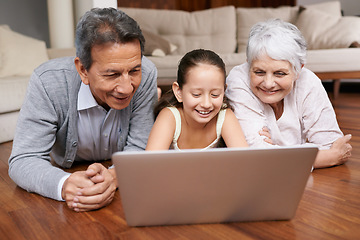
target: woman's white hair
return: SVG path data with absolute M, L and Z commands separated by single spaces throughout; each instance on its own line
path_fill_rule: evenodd
M 299 74 L 303 65 L 306 63 L 306 42 L 303 36 L 297 27 L 291 23 L 285 22 L 279 19 L 271 19 L 267 21 L 258 23 L 253 26 L 250 32 L 247 47 L 247 60 L 250 65 L 255 60 L 261 57 L 265 54 L 275 60 L 284 60 L 289 62 L 293 67 L 295 72 Z

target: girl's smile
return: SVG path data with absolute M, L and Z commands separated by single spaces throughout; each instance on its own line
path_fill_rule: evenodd
M 187 80 L 182 89 L 181 90 L 175 82 L 174 87 L 174 92 L 179 102 L 183 102 L 183 110 L 186 121 L 191 125 L 206 124 L 218 114 L 222 106 L 225 88 L 225 79 L 223 72 L 218 67 L 211 65 L 202 63 L 192 68 L 187 74 Z

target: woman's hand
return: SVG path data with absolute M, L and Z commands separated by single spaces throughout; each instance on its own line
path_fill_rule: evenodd
M 345 163 L 351 156 L 352 147 L 349 142 L 352 136 L 350 135 L 352 134 L 348 134 L 336 140 L 333 144 L 330 149 L 338 156 L 335 165 L 339 165 Z
M 351 156 L 352 147 L 349 142 L 351 138 L 351 134 L 348 134 L 336 140 L 332 145 L 330 149 L 322 150 L 319 151 L 314 164 L 314 168 L 321 168 L 330 167 L 343 164 L 348 160 Z
M 272 142 L 270 131 L 267 127 L 263 127 L 259 132 L 260 137 L 261 136 L 262 136 L 266 137 L 264 139 L 264 141 L 270 144 L 274 145 L 273 140 Z

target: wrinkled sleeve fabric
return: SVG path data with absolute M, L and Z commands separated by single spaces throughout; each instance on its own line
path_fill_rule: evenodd
M 303 68 L 298 79 L 295 82 L 292 92 L 286 97 L 287 103 L 284 108 L 291 108 L 284 112 L 283 116 L 277 121 L 270 106 L 261 102 L 252 92 L 250 88 L 249 69 L 248 64 L 246 63 L 236 67 L 228 74 L 227 83 L 228 87 L 226 93 L 234 109 L 235 114 L 239 120 L 249 145 L 256 147 L 265 147 L 271 145 L 263 141 L 264 137 L 258 135 L 261 128 L 265 126 L 269 128 L 272 139 L 275 144 L 284 145 L 288 145 L 310 143 L 316 144 L 321 149 L 327 149 L 331 147 L 332 143 L 343 135 L 338 125 L 335 112 L 320 79 L 314 73 L 307 69 Z
M 124 151 L 136 151 L 145 150 L 149 134 L 154 123 L 154 116 L 153 111 L 154 107 L 157 102 L 157 70 L 154 64 L 150 60 L 143 56 L 142 61 L 142 78 L 140 86 L 136 92 L 133 97 L 133 101 L 131 105 L 130 119 L 129 119 L 127 139 L 125 144 Z
M 52 164 L 50 154 L 61 167 L 71 167 L 76 155 L 77 147 L 77 115 L 76 102 L 81 80 L 75 69 L 73 59 L 68 58 L 48 62 L 35 70 L 30 79 L 27 94 L 20 112 L 11 155 L 9 159 L 9 175 L 17 185 L 30 192 L 34 192 L 46 197 L 62 201 L 59 191 L 61 180 L 66 178 L 69 174 L 60 168 Z M 147 59 L 143 57 L 142 68 L 142 80 L 128 107 L 122 110 L 121 119 L 122 128 L 124 128 L 119 141 L 119 151 L 126 150 L 144 150 L 146 145 L 148 136 L 154 121 L 153 112 L 153 107 L 157 100 L 157 72 L 155 66 Z
M 295 91 L 296 91 L 298 111 L 301 113 L 302 119 L 301 119 L 304 138 L 308 142 L 316 144 L 321 149 L 329 149 L 334 141 L 343 136 L 343 134 L 339 127 L 334 109 L 322 84 L 321 81 L 314 73 L 307 69 L 303 69 L 301 76 L 297 81 Z
M 272 145 L 265 142 L 264 139 L 265 137 L 259 135 L 259 132 L 263 127 L 268 126 L 268 121 L 265 115 L 265 107 L 263 103 L 253 94 L 250 88 L 249 69 L 248 64 L 244 62 L 244 64 L 237 66 L 232 69 L 227 77 L 226 82 L 227 83 L 226 96 L 229 100 L 234 109 L 234 112 L 241 126 L 249 146 L 256 147 L 267 147 Z
M 66 92 L 66 84 L 56 84 L 57 80 L 52 74 L 46 75 L 47 81 L 43 81 L 43 77 L 35 70 L 29 82 L 27 93 L 19 115 L 16 131 L 13 143 L 13 147 L 11 155 L 9 159 L 9 175 L 17 185 L 30 192 L 34 192 L 46 197 L 59 200 L 58 189 L 58 184 L 61 178 L 68 174 L 58 167 L 54 167 L 51 163 L 50 153 L 56 140 L 56 133 L 60 124 L 58 120 L 62 113 L 58 112 L 54 99 L 57 97 L 52 98 L 47 90 L 45 82 L 51 83 L 57 85 L 57 91 L 62 93 Z M 59 97 L 67 98 L 66 94 Z M 54 79 L 49 79 L 52 75 Z

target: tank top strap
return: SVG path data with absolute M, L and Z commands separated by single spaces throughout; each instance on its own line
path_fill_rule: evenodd
M 216 127 L 217 140 L 218 139 L 220 139 L 221 134 L 221 130 L 224 122 L 226 113 L 226 109 L 221 109 L 218 114 L 217 122 Z
M 181 131 L 181 118 L 179 110 L 175 107 L 167 107 L 173 114 L 175 118 L 176 124 L 175 132 L 174 135 L 173 139 L 174 143 L 177 143 L 177 141 L 180 135 Z

